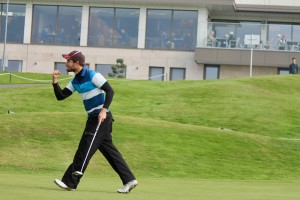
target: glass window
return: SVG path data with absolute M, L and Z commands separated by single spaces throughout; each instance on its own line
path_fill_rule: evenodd
M 9 60 L 8 62 L 8 66 L 6 70 L 6 71 L 15 72 L 22 72 L 22 66 L 23 62 L 18 60 Z
M 4 65 L 5 67 L 7 63 L 7 67 L 3 70 L 10 72 L 22 72 L 22 69 L 23 61 L 17 60 L 7 60 L 9 61 L 5 64 Z M 0 62 L 2 65 L 2 61 L 0 58 Z M 2 67 L 1 68 L 2 70 Z
M 25 5 L 9 4 L 8 11 L 7 37 L 7 42 L 10 43 L 23 43 L 24 34 L 25 14 Z M 1 30 L 0 41 L 3 42 L 4 40 L 5 31 L 6 15 L 6 8 L 7 10 L 6 4 L 0 4 L 1 8 L 1 22 L 0 20 L 1 26 L 0 25 Z
M 243 22 L 245 23 L 238 24 L 236 27 L 236 33 L 237 47 L 241 47 L 245 45 L 244 43 L 245 39 L 245 35 L 257 35 L 261 36 L 261 24 L 259 24 L 256 22 Z
M 139 19 L 139 9 L 107 8 L 103 8 L 91 7 L 90 10 L 89 26 L 88 41 L 88 46 L 114 47 L 137 48 L 138 27 Z
M 217 23 L 213 23 L 213 28 L 212 28 L 215 34 L 216 40 L 216 46 L 219 47 L 227 47 L 228 45 L 228 41 L 229 35 L 232 31 L 233 35 L 235 32 L 235 25 L 230 23 L 223 23 L 215 22 Z
M 174 44 L 171 44 L 172 47 L 174 45 L 175 50 L 176 49 L 193 50 L 195 47 L 197 35 L 197 15 L 198 15 L 197 11 L 174 11 L 173 14 L 173 30 L 171 36 L 171 41 L 172 39 Z
M 212 31 L 214 31 L 216 39 L 216 43 L 215 46 L 220 47 L 240 48 L 245 46 L 245 35 L 257 35 L 261 36 L 261 23 L 257 22 L 240 22 L 234 23 L 230 22 L 223 21 L 225 22 L 213 22 L 212 29 Z
M 113 30 L 113 25 L 114 9 L 112 8 L 99 8 L 91 7 L 90 10 L 89 24 L 88 41 L 88 46 L 102 46 L 100 47 L 108 46 L 112 46 Z
M 96 71 L 100 73 L 105 77 L 109 77 L 109 73 L 112 73 L 112 66 L 114 65 L 110 64 L 96 64 L 95 72 Z
M 278 68 L 278 74 L 281 75 L 285 75 L 289 74 L 289 69 L 287 68 Z
M 58 8 L 58 25 L 56 33 L 55 42 L 55 44 L 70 45 L 79 46 L 80 44 L 81 23 L 82 9 L 81 7 L 60 6 Z
M 297 42 L 299 43 L 300 41 L 300 33 L 299 35 L 300 31 L 300 25 L 294 25 L 293 28 L 293 36 L 292 41 Z
M 169 47 L 170 45 L 171 22 L 172 11 L 170 10 L 148 10 L 147 15 L 146 39 L 146 48 L 160 48 L 165 49 Z
M 71 45 L 78 46 L 80 43 L 81 19 L 81 15 L 82 9 L 81 7 L 63 6 L 54 6 L 34 5 L 33 13 L 32 36 L 32 40 L 31 38 L 32 43 L 55 44 L 67 45 Z
M 206 65 L 204 68 L 204 80 L 208 80 L 219 79 L 219 66 L 214 66 Z
M 149 70 L 149 80 L 154 80 L 163 81 L 164 79 L 165 74 L 164 73 L 164 67 L 150 67 Z
M 59 62 L 55 62 L 54 70 L 55 68 L 55 70 L 59 70 L 61 74 L 63 74 L 67 75 L 68 73 L 66 70 L 66 63 Z
M 146 41 L 146 48 L 172 49 L 185 50 L 192 50 L 195 48 L 197 29 L 197 11 L 183 11 L 161 10 L 155 10 L 149 9 L 147 13 Z
M 170 68 L 170 80 L 185 80 L 185 68 Z
M 115 30 L 116 30 L 118 34 L 117 35 L 118 37 L 116 46 L 131 48 L 137 48 L 138 34 L 139 13 L 139 9 L 123 9 L 119 8 L 121 9 L 116 9 L 116 13 Z
M 286 42 L 289 40 L 291 40 L 292 26 L 293 25 L 281 24 L 269 24 L 268 29 L 268 40 L 273 48 L 274 49 L 282 50 L 286 50 Z

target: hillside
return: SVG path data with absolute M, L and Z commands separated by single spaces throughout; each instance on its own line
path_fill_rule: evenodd
M 115 142 L 133 170 L 140 176 L 147 177 L 170 177 L 220 179 L 300 179 L 299 141 L 294 139 L 300 138 L 300 125 L 298 104 L 300 97 L 300 76 L 272 76 L 268 77 L 245 79 L 233 79 L 210 81 L 187 81 L 165 82 L 114 80 L 109 81 L 115 90 L 114 102 L 111 107 L 115 120 L 113 134 Z M 56 101 L 53 92 L 51 84 L 45 86 L 13 88 L 0 88 L 0 159 L 0 170 L 10 172 L 34 173 L 55 171 L 62 173 L 71 161 L 84 126 L 86 116 L 78 93 L 63 102 Z M 115 176 L 105 159 L 96 159 L 103 156 L 99 153 L 92 160 L 87 172 L 88 174 L 99 173 L 105 176 Z M 7 115 L 7 109 L 14 113 Z M 65 80 L 60 86 L 67 85 Z

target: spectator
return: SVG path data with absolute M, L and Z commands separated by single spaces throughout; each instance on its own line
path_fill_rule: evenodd
M 216 42 L 215 33 L 214 31 L 211 31 L 207 38 L 207 45 L 210 46 L 215 47 L 216 46 Z
M 286 40 L 286 36 L 284 35 L 278 34 L 277 37 L 277 48 L 280 50 L 285 50 Z
M 228 41 L 228 45 L 231 45 L 231 41 L 236 41 L 236 39 L 234 33 L 231 31 L 229 35 Z M 234 46 L 235 48 L 235 45 Z
M 298 74 L 298 65 L 296 63 L 296 59 L 294 58 L 292 58 L 292 62 L 289 66 L 289 74 Z
M 129 34 L 124 30 L 126 29 L 122 28 L 120 34 L 121 39 L 122 43 L 122 46 L 128 47 L 129 45 L 129 38 L 130 40 Z

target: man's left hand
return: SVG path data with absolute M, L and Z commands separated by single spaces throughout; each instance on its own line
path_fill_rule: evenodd
M 98 121 L 102 123 L 106 118 L 106 114 L 107 110 L 106 108 L 102 108 L 101 111 L 98 116 Z

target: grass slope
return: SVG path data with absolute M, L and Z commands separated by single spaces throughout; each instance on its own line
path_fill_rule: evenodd
M 259 179 L 300 180 L 299 141 L 280 140 L 277 138 L 300 138 L 299 128 L 298 109 L 300 80 L 298 76 L 274 76 L 261 78 L 208 81 L 192 81 L 162 82 L 115 80 L 109 81 L 115 90 L 114 101 L 111 108 L 116 120 L 114 126 L 114 141 L 138 177 L 151 177 L 223 179 Z M 56 101 L 50 84 L 42 87 L 14 88 L 0 88 L 0 137 L 0 169 L 5 172 L 20 173 L 55 173 L 62 174 L 71 161 L 84 126 L 86 116 L 78 93 L 61 103 Z M 92 160 L 86 174 L 103 174 L 99 176 L 116 176 L 99 152 Z M 15 114 L 5 114 L 8 109 Z

